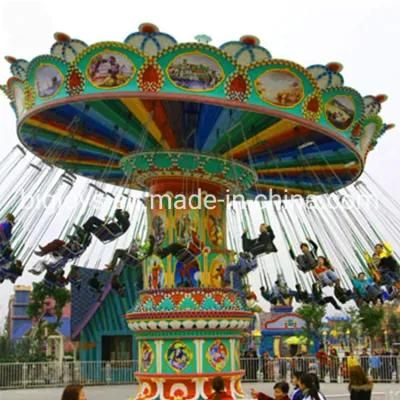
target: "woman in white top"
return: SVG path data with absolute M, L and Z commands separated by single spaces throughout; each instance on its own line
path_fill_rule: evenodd
M 299 386 L 302 391 L 303 395 L 303 400 L 326 400 L 324 395 L 319 391 L 320 387 L 319 386 L 319 382 L 318 378 L 315 374 L 305 373 L 300 378 L 299 382 Z

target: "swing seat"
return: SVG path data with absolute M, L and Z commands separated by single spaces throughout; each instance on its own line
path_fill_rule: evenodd
M 46 287 L 50 289 L 55 288 L 64 288 L 68 282 L 64 277 L 59 277 L 53 276 L 56 278 L 54 279 L 50 279 L 50 278 L 45 276 L 43 281 Z
M 134 257 L 136 256 L 131 255 L 127 255 L 126 258 L 125 264 L 131 266 L 135 266 L 141 263 L 144 259 L 145 258 Z
M 0 280 L 1 282 L 7 279 L 11 281 L 13 284 L 16 280 L 16 279 L 22 275 L 22 272 L 20 273 L 19 274 L 4 268 L 0 267 Z
M 89 284 L 88 283 L 88 287 L 91 292 L 95 294 L 101 294 L 103 292 L 104 286 L 105 285 L 100 285 L 99 287 L 95 287 Z
M 105 244 L 109 243 L 117 239 L 122 236 L 125 232 L 120 229 L 119 232 L 114 232 L 106 225 L 101 225 L 94 233 L 93 231 L 93 235 Z
M 45 267 L 46 271 L 50 272 L 51 273 L 56 274 L 64 270 L 64 266 L 65 268 L 67 261 L 68 263 L 68 259 L 67 257 L 63 257 L 59 259 L 52 263 L 46 264 L 48 263 L 43 263 L 43 264 Z
M 61 248 L 63 249 L 62 254 L 67 254 L 68 252 L 68 255 L 63 256 L 71 259 L 79 257 L 85 252 L 86 248 L 82 246 L 80 246 L 79 250 L 75 251 L 74 251 L 71 249 L 66 245 L 65 245 Z

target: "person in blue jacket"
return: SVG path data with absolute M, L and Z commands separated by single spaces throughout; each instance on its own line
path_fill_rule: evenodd
M 382 290 L 378 287 L 371 277 L 367 277 L 365 273 L 360 272 L 357 277 L 352 279 L 352 283 L 357 293 L 364 301 L 369 302 L 375 302 L 380 299 L 383 304 L 383 294 Z
M 13 214 L 9 213 L 6 216 L 5 220 L 0 223 L 0 250 L 1 250 L 8 246 L 12 236 L 12 229 L 15 223 L 15 218 Z

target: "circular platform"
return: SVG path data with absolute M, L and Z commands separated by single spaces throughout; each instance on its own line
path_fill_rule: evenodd
M 19 138 L 25 146 L 47 162 L 83 176 L 119 185 L 127 185 L 121 160 L 133 153 L 182 150 L 244 163 L 257 174 L 258 179 L 246 192 L 251 194 L 275 191 L 304 194 L 330 192 L 347 185 L 357 179 L 363 169 L 365 158 L 387 127 L 378 115 L 385 96 L 361 96 L 356 90 L 344 86 L 340 63 L 313 65 L 305 68 L 291 61 L 276 59 L 252 36 L 244 36 L 240 40 L 226 43 L 218 48 L 205 43 L 177 43 L 170 35 L 160 32 L 154 25 L 144 24 L 139 32 L 129 35 L 124 42 L 101 42 L 89 46 L 80 40 L 58 33 L 50 54 L 37 57 L 29 62 L 7 56 L 13 76 L 2 88 L 9 97 L 17 114 Z M 202 35 L 198 40 L 208 42 Z

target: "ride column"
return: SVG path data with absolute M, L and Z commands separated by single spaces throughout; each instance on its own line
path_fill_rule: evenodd
M 222 277 L 224 268 L 230 260 L 225 240 L 225 201 L 218 201 L 213 208 L 204 207 L 204 199 L 209 193 L 219 199 L 229 185 L 229 180 L 223 175 L 211 174 L 206 168 L 210 161 L 221 163 L 225 172 L 230 168 L 226 160 L 194 153 L 177 153 L 172 155 L 169 151 L 168 156 L 172 157 L 169 171 L 158 168 L 153 155 L 145 159 L 151 165 L 147 180 L 143 181 L 152 195 L 158 195 L 153 204 L 148 203 L 148 220 L 149 232 L 155 239 L 154 254 L 145 261 L 145 289 L 140 293 L 138 302 L 132 311 L 126 315 L 129 327 L 135 332 L 139 347 L 140 369 L 136 375 L 139 382 L 138 399 L 162 398 L 167 399 L 203 399 L 212 393 L 211 382 L 215 376 L 221 376 L 225 381 L 227 390 L 237 399 L 243 395 L 240 383 L 244 371 L 240 369 L 239 344 L 243 333 L 249 326 L 253 316 L 246 304 L 244 293 L 224 286 Z M 134 156 L 124 168 L 128 175 L 137 178 L 141 171 L 136 168 L 136 161 Z M 168 193 L 175 203 L 171 204 L 168 196 L 160 196 Z M 194 173 L 193 164 L 197 166 Z M 185 164 L 181 159 L 184 155 Z

